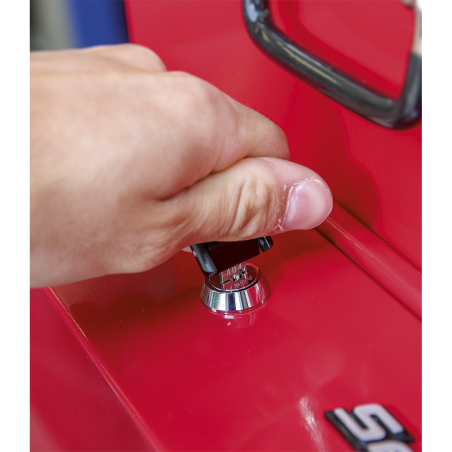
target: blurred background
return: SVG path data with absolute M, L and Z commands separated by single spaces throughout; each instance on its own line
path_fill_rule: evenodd
M 123 0 L 30 0 L 30 50 L 34 51 L 41 50 L 54 50 L 85 47 L 96 45 L 116 44 L 128 42 L 127 32 Z

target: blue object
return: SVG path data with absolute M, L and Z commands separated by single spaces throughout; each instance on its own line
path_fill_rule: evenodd
M 128 42 L 127 28 L 125 17 L 124 5 L 122 0 L 67 0 L 70 20 L 72 26 L 75 46 L 80 48 L 98 45 L 104 45 L 126 43 Z

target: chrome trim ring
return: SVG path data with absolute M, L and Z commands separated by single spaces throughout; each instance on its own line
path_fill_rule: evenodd
M 216 275 L 209 278 L 205 278 L 201 293 L 201 299 L 204 305 L 214 312 L 223 314 L 230 313 L 243 313 L 259 307 L 267 301 L 270 294 L 270 290 L 267 282 L 258 268 L 251 264 L 247 263 L 247 273 L 253 277 L 250 280 L 245 286 L 232 290 L 221 289 L 218 283 L 215 279 Z

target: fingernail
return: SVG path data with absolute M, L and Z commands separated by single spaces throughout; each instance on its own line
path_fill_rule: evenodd
M 314 228 L 323 222 L 332 210 L 332 197 L 329 188 L 321 181 L 317 179 L 308 179 L 292 186 L 289 195 L 288 204 L 285 217 L 282 225 L 284 231 L 295 230 L 304 230 Z

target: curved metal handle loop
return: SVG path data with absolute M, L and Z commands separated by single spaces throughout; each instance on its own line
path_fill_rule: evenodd
M 354 112 L 382 126 L 389 128 L 405 128 L 411 125 L 421 117 L 422 105 L 422 75 L 421 30 L 421 10 L 418 0 L 414 2 L 415 14 L 415 32 L 403 89 L 399 98 L 394 100 L 372 91 L 347 75 L 325 63 L 299 46 L 277 28 L 271 17 L 269 6 L 269 0 L 242 0 L 244 20 L 248 31 L 251 37 L 260 49 L 274 61 L 305 82 Z

